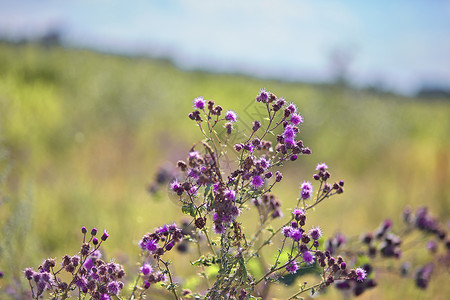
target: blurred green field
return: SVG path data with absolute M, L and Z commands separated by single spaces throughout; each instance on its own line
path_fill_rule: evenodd
M 111 236 L 104 247 L 107 257 L 114 257 L 132 270 L 138 253 L 137 243 L 144 233 L 164 223 L 182 220 L 181 212 L 164 191 L 153 197 L 146 190 L 159 167 L 183 159 L 193 143 L 201 139 L 201 134 L 187 116 L 192 109 L 192 100 L 199 95 L 214 100 L 226 109 L 233 109 L 240 115 L 240 130 L 245 130 L 244 122 L 249 123 L 260 115 L 253 101 L 259 90 L 265 88 L 286 99 L 297 104 L 305 119 L 300 135 L 313 154 L 287 166 L 283 171 L 285 179 L 276 191 L 282 201 L 285 215 L 293 207 L 298 193 L 298 185 L 312 175 L 317 162 L 326 162 L 330 167 L 334 180 L 345 179 L 345 193 L 322 206 L 311 215 L 309 225 L 320 225 L 326 235 L 341 231 L 351 235 L 374 229 L 385 217 L 400 222 L 400 213 L 405 205 L 428 205 L 441 220 L 448 220 L 450 213 L 450 101 L 446 99 L 431 101 L 386 94 L 378 94 L 327 85 L 314 85 L 254 79 L 243 76 L 181 71 L 166 61 L 135 57 L 124 57 L 81 50 L 0 43 L 0 134 L 3 157 L 1 163 L 2 182 L 0 212 L 1 239 L 0 244 L 0 270 L 5 271 L 5 278 L 0 280 L 0 290 L 16 277 L 22 278 L 22 269 L 28 266 L 38 267 L 44 257 L 59 257 L 77 252 L 81 237 L 80 226 L 106 228 Z M 427 293 L 413 288 L 412 280 L 400 280 L 389 277 L 379 283 L 386 285 L 361 296 L 366 299 L 445 299 L 450 293 L 450 288 L 441 285 L 449 280 L 447 273 L 440 280 L 432 281 Z M 176 273 L 183 277 L 189 274 L 174 257 Z M 330 298 L 338 297 L 335 291 L 331 291 Z

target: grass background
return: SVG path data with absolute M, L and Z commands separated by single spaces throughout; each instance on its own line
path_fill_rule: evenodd
M 345 179 L 345 194 L 330 200 L 309 216 L 309 225 L 319 225 L 327 235 L 340 231 L 353 235 L 375 228 L 384 218 L 391 218 L 398 224 L 403 206 L 428 205 L 441 220 L 449 220 L 450 196 L 448 189 L 450 181 L 450 102 L 446 99 L 432 101 L 387 94 L 380 94 L 330 85 L 316 85 L 255 79 L 243 76 L 181 71 L 167 61 L 136 57 L 124 57 L 81 50 L 0 43 L 0 118 L 2 193 L 0 208 L 1 241 L 0 246 L 0 270 L 5 271 L 5 278 L 0 281 L 0 290 L 19 277 L 26 266 L 38 267 L 44 257 L 57 257 L 78 252 L 81 226 L 107 228 L 111 237 L 104 246 L 107 257 L 115 257 L 132 271 L 138 254 L 137 243 L 144 233 L 164 223 L 182 220 L 180 208 L 171 201 L 165 190 L 153 197 L 145 190 L 161 165 L 172 165 L 179 159 L 183 159 L 193 143 L 201 139 L 201 133 L 187 117 L 195 97 L 202 96 L 239 113 L 241 130 L 260 115 L 253 100 L 260 89 L 265 88 L 297 105 L 305 120 L 300 135 L 313 154 L 283 168 L 285 181 L 275 190 L 282 201 L 285 215 L 295 205 L 299 183 L 310 179 L 318 162 L 326 162 L 330 167 L 334 180 Z M 450 293 L 449 287 L 442 288 L 450 276 L 439 273 L 426 292 L 414 289 L 412 281 L 387 275 L 379 281 L 383 286 L 366 294 L 361 298 L 374 299 L 414 298 L 445 299 Z M 183 279 L 192 274 L 183 267 L 187 260 L 173 253 L 177 274 Z M 283 298 L 283 287 L 275 287 L 272 296 Z M 425 261 L 430 257 L 424 251 L 416 261 Z M 329 298 L 338 297 L 336 291 L 330 291 Z

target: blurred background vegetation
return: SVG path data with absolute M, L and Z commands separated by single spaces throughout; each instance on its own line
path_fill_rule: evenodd
M 329 166 L 334 180 L 345 179 L 345 193 L 333 199 L 309 215 L 309 225 L 320 225 L 326 236 L 341 231 L 351 236 L 375 229 L 382 220 L 391 217 L 398 226 L 401 221 L 401 211 L 407 205 L 414 207 L 427 204 L 438 218 L 446 221 L 450 214 L 450 195 L 448 188 L 450 181 L 450 102 L 448 98 L 421 99 L 374 91 L 351 89 L 344 85 L 291 83 L 256 79 L 239 75 L 226 75 L 179 70 L 168 61 L 135 56 L 119 56 L 84 50 L 28 44 L 19 45 L 2 42 L 0 46 L 0 135 L 1 139 L 0 268 L 6 275 L 0 282 L 0 289 L 14 283 L 16 278 L 22 279 L 22 270 L 28 266 L 38 267 L 43 258 L 76 254 L 81 240 L 80 226 L 104 228 L 110 232 L 110 237 L 104 247 L 106 258 L 113 258 L 126 265 L 131 277 L 138 254 L 137 241 L 148 231 L 157 226 L 182 219 L 180 208 L 171 200 L 165 189 L 152 196 L 147 190 L 161 166 L 173 166 L 178 159 L 184 159 L 191 146 L 201 138 L 201 134 L 187 115 L 192 109 L 192 100 L 199 95 L 239 113 L 239 130 L 246 131 L 245 123 L 250 124 L 259 114 L 254 99 L 262 87 L 297 105 L 305 120 L 300 135 L 314 154 L 287 165 L 283 170 L 285 179 L 275 191 L 281 199 L 285 216 L 295 204 L 300 182 L 311 179 L 316 163 L 325 161 Z M 387 275 L 380 280 L 380 287 L 363 295 L 367 299 L 446 299 L 450 293 L 447 273 L 431 283 L 428 291 L 417 291 L 412 281 Z M 184 265 L 189 264 L 184 256 L 173 254 L 175 273 L 185 279 L 194 274 Z M 425 252 L 416 259 L 426 261 L 429 255 Z M 278 294 L 282 287 L 276 287 L 273 295 L 284 298 Z M 338 297 L 336 291 L 330 290 L 330 298 Z M 252 223 L 244 225 L 251 232 Z

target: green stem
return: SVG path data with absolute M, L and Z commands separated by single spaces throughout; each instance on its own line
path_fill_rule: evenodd
M 138 283 L 141 277 L 141 273 L 139 273 L 138 277 L 136 279 L 132 292 L 130 296 L 130 300 L 133 300 L 135 296 L 135 291 L 136 293 Z
M 319 286 L 323 285 L 323 282 L 320 282 L 306 289 L 302 289 L 298 292 L 289 297 L 288 300 L 292 299 L 296 299 L 298 295 L 299 295 L 304 292 L 311 290 L 317 287 L 321 287 Z
M 166 262 L 161 259 L 160 260 L 164 265 L 167 271 L 169 278 L 170 284 L 170 288 L 169 288 L 172 292 L 176 300 L 179 300 L 179 298 L 176 291 L 175 284 L 173 282 L 172 276 L 168 266 L 168 262 Z

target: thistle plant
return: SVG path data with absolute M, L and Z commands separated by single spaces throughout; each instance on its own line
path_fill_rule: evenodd
M 89 239 L 87 240 L 87 231 L 86 227 L 82 227 L 83 241 L 79 253 L 73 256 L 65 255 L 59 264 L 56 259 L 47 259 L 39 266 L 37 272 L 31 268 L 27 268 L 24 272 L 25 277 L 29 283 L 33 299 L 39 299 L 47 290 L 52 299 L 65 299 L 73 296 L 85 298 L 87 295 L 91 299 L 98 299 L 105 300 L 114 295 L 118 295 L 124 284 L 120 279 L 124 278 L 125 273 L 122 266 L 113 262 L 107 263 L 101 259 L 100 246 L 109 236 L 108 232 L 105 230 L 99 240 L 96 236 L 98 231 L 95 227 L 91 230 Z M 64 280 L 64 277 L 69 277 L 69 280 Z
M 185 160 L 177 161 L 178 175 L 170 176 L 173 172 L 162 170 L 150 190 L 155 192 L 161 184 L 168 183 L 182 210 L 190 218 L 180 227 L 173 223 L 159 227 L 143 236 L 138 245 L 141 251 L 138 274 L 130 282 L 131 288 L 122 292 L 132 299 L 141 299 L 152 295 L 152 285 L 163 285 L 174 299 L 189 297 L 199 299 L 264 299 L 268 297 L 271 286 L 293 280 L 305 273 L 316 274 L 317 280 L 311 283 L 305 282 L 287 299 L 298 299 L 304 292 L 313 294 L 332 285 L 348 294 L 351 290 L 355 296 L 376 285 L 372 259 L 400 259 L 402 255 L 402 239 L 418 230 L 437 238 L 426 243 L 428 248 L 437 253 L 437 243 L 442 243 L 446 249 L 439 259 L 449 266 L 449 241 L 445 228 L 424 209 L 419 209 L 414 217 L 408 209 L 404 211 L 405 227 L 400 234 L 394 234 L 392 221 L 386 219 L 374 233 L 364 233 L 361 238 L 337 234 L 326 239 L 319 225 L 310 223 L 308 216 L 317 206 L 344 192 L 344 180 L 331 180 L 331 174 L 327 163 L 318 163 L 314 175 L 300 184 L 298 196 L 287 216 L 283 216 L 282 202 L 274 193 L 276 186 L 283 180 L 282 167 L 312 153 L 299 137 L 304 120 L 296 105 L 262 89 L 256 98 L 257 104 L 264 108 L 266 115 L 263 119 L 253 121 L 247 134 L 242 140 L 236 142 L 238 114 L 231 110 L 225 110 L 213 101 L 198 97 L 193 102 L 194 110 L 188 115 L 204 137 L 189 150 Z M 46 291 L 55 299 L 64 299 L 74 295 L 82 299 L 108 299 L 112 296 L 123 300 L 126 296 L 118 296 L 124 285 L 120 280 L 124 275 L 123 268 L 117 264 L 101 261 L 99 251 L 101 242 L 94 237 L 96 232 L 86 242 L 86 229 L 82 228 L 83 244 L 78 256 L 63 258 L 62 266 L 56 271 L 56 260 L 47 260 L 37 270 L 25 269 L 25 276 L 29 281 L 35 300 Z M 199 256 L 191 263 L 194 272 L 199 270 L 205 286 L 194 292 L 183 288 L 183 283 L 174 276 L 167 253 L 174 249 L 184 249 L 186 243 L 196 244 Z M 416 272 L 415 281 L 420 288 L 426 288 L 434 267 L 427 263 Z M 253 210 L 257 215 L 257 230 L 246 229 L 243 221 Z M 73 277 L 66 284 L 58 277 L 63 270 Z M 284 219 L 281 226 L 271 227 L 274 219 Z M 250 267 L 255 262 L 263 267 L 257 269 Z M 235 155 L 236 160 L 230 163 L 230 155 Z M 403 264 L 402 274 L 408 274 Z M 107 240 L 106 231 L 101 240 Z

